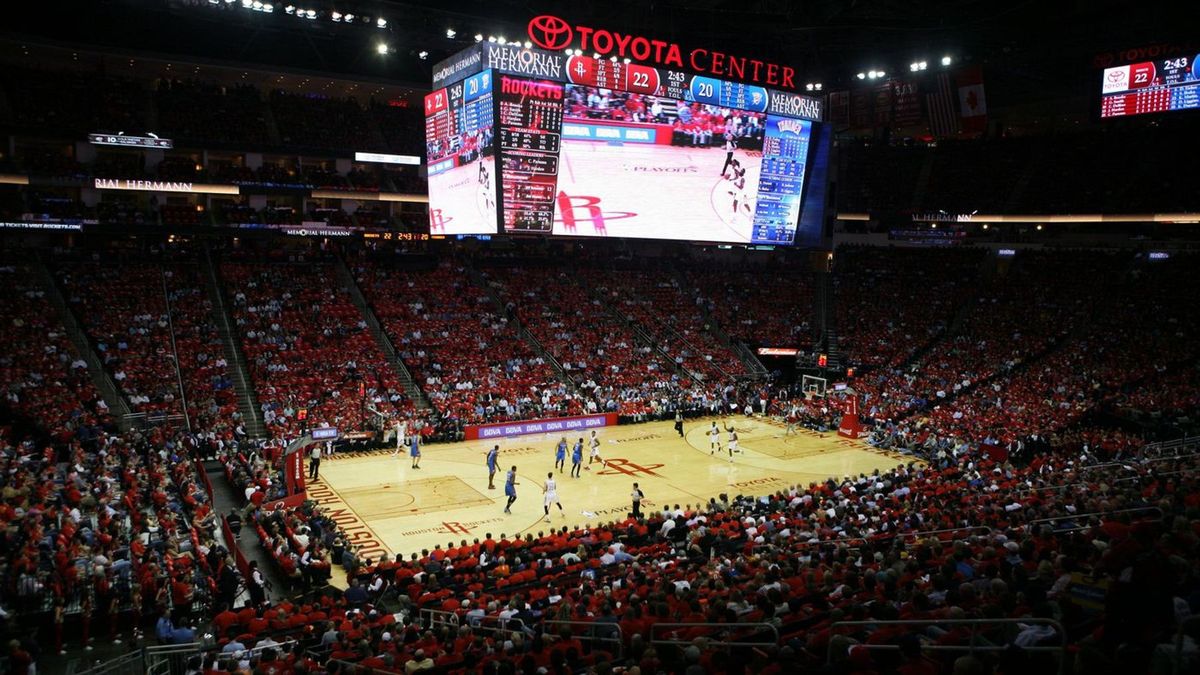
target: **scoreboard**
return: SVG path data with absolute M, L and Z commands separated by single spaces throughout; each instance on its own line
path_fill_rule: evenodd
M 429 161 L 431 232 L 452 234 L 531 233 L 552 235 L 630 237 L 773 245 L 814 244 L 821 237 L 830 135 L 822 120 L 823 99 L 714 77 L 621 61 L 486 43 L 469 48 L 434 67 L 435 81 L 442 85 L 426 98 L 426 134 Z
M 1101 92 L 1101 118 L 1181 110 L 1200 109 L 1200 54 L 1138 63 L 1104 69 Z

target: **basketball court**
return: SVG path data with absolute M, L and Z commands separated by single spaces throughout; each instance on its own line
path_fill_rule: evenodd
M 877 451 L 862 442 L 802 429 L 785 436 L 785 424 L 756 417 L 732 416 L 688 421 L 681 439 L 669 421 L 599 429 L 602 455 L 609 463 L 607 468 L 595 463 L 578 478 L 570 478 L 570 450 L 564 472 L 554 474 L 564 514 L 551 505 L 551 524 L 544 521 L 541 485 L 554 466 L 554 451 L 559 435 L 524 436 L 502 441 L 494 490 L 489 490 L 485 456 L 494 441 L 476 441 L 426 446 L 419 470 L 412 468 L 407 452 L 394 457 L 390 450 L 339 455 L 321 464 L 321 481 L 309 484 L 309 497 L 330 513 L 364 555 L 375 560 L 384 552 L 405 558 L 426 548 L 492 535 L 512 537 L 543 532 L 552 526 L 595 526 L 624 518 L 630 510 L 632 482 L 638 482 L 645 495 L 642 510 L 649 513 L 668 505 L 702 505 L 722 493 L 761 495 L 834 477 L 892 468 L 907 460 L 899 455 Z M 730 463 L 726 450 L 710 455 L 708 429 L 715 418 L 721 428 L 722 448 L 727 437 L 723 424 L 735 425 L 741 450 Z M 516 464 L 519 495 L 510 515 L 504 515 L 504 473 Z
M 563 144 L 557 188 L 571 199 L 572 213 L 564 214 L 561 200 L 555 217 L 554 234 L 644 238 L 673 238 L 706 241 L 751 242 L 762 152 L 737 149 L 733 155 L 746 171 L 744 190 L 735 190 L 733 182 L 721 176 L 727 152 L 721 147 L 682 147 L 662 145 L 620 144 L 567 140 Z M 735 211 L 732 191 L 739 193 L 739 208 Z M 664 200 L 663 195 L 675 196 Z

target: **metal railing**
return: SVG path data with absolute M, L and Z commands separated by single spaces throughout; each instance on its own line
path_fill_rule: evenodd
M 572 636 L 583 642 L 595 643 L 600 646 L 605 646 L 606 650 L 611 652 L 618 660 L 623 658 L 625 641 L 623 631 L 617 623 L 601 623 L 565 620 L 546 620 L 542 623 L 548 634 L 553 627 L 562 626 L 570 628 Z M 573 627 L 582 627 L 584 631 L 577 630 Z
M 422 624 L 430 628 L 437 627 L 449 627 L 456 630 L 461 624 L 461 620 L 457 613 L 440 610 L 426 609 L 420 609 L 418 617 Z
M 1068 514 L 1048 517 L 1029 521 L 1028 525 L 1033 525 L 1056 522 L 1065 520 L 1086 519 L 1084 518 L 1109 516 L 1117 514 L 1128 513 L 1157 512 L 1159 519 L 1164 517 L 1162 509 L 1157 506 L 1145 506 L 1141 507 L 1137 507 L 1104 511 Z
M 1006 639 L 1005 644 L 977 644 L 978 626 L 999 626 L 1018 627 L 1022 624 L 1031 625 L 1043 625 L 1051 627 L 1055 632 L 1054 636 L 1059 644 L 1055 646 L 1030 646 L 1020 648 L 1028 652 L 1045 652 L 1058 654 L 1058 670 L 1060 674 L 1065 673 L 1066 664 L 1067 634 L 1061 623 L 1053 619 L 1044 618 L 968 619 L 921 620 L 855 621 L 843 621 L 834 623 L 830 627 L 831 634 L 838 634 L 837 629 L 851 627 L 876 628 L 883 626 L 908 626 L 913 627 L 970 626 L 970 637 L 965 645 L 921 644 L 922 651 L 948 652 L 966 652 L 971 655 L 978 651 L 1001 652 L 1007 650 L 1012 646 Z M 865 648 L 871 650 L 898 651 L 900 646 L 892 644 L 856 644 L 855 648 Z M 827 663 L 832 665 L 834 644 L 831 640 L 827 652 Z
M 1200 624 L 1200 616 L 1193 616 L 1187 617 L 1181 624 L 1173 640 L 1174 647 L 1173 652 L 1172 671 L 1173 675 L 1180 675 L 1184 672 L 1183 669 L 1184 653 L 1183 649 L 1187 626 Z
M 649 643 L 656 645 L 668 645 L 681 646 L 690 645 L 695 638 L 704 637 L 706 645 L 713 647 L 771 647 L 779 645 L 780 637 L 777 627 L 768 623 L 730 623 L 687 622 L 683 623 L 653 623 L 650 628 Z M 673 631 L 681 629 L 704 629 L 726 637 L 718 639 L 705 635 L 697 635 L 687 639 L 671 638 L 657 638 L 656 635 L 666 631 Z M 728 634 L 738 633 L 752 637 L 767 631 L 773 637 L 768 641 L 756 641 L 749 639 L 738 639 Z
M 202 653 L 200 642 L 176 645 L 156 645 L 143 647 L 117 657 L 95 664 L 89 668 L 72 671 L 72 675 L 124 675 L 125 673 L 141 675 L 173 675 L 185 673 L 189 659 Z

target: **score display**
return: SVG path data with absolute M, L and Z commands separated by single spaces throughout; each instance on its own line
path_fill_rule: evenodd
M 434 234 L 490 234 L 496 231 L 496 168 L 494 144 L 493 76 L 490 71 L 484 71 L 442 89 L 435 90 L 425 97 L 426 136 L 428 169 L 430 232 Z
M 1200 54 L 1138 63 L 1104 69 L 1102 78 L 1101 99 L 1101 118 L 1180 110 L 1200 109 Z
M 506 231 L 541 232 L 550 233 L 553 223 L 563 110 L 563 86 L 557 83 L 525 80 L 502 75 L 499 99 L 500 121 L 500 147 L 503 226 Z
M 427 100 L 427 140 L 431 141 L 429 162 L 431 233 L 533 233 L 563 236 L 646 238 L 755 245 L 817 244 L 822 236 L 830 136 L 821 120 L 822 99 L 717 78 L 617 61 L 488 44 L 466 50 L 452 58 L 476 69 L 463 83 L 489 81 L 485 96 L 494 109 L 494 124 L 477 124 L 481 143 L 492 142 L 475 157 L 470 154 L 471 133 L 454 146 L 455 128 L 443 129 L 458 117 L 438 118 Z M 468 92 L 452 84 L 429 95 L 444 93 L 448 110 L 468 109 Z M 433 142 L 449 137 L 452 148 L 467 148 L 465 157 Z

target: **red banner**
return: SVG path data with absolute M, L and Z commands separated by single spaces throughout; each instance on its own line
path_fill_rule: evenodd
M 272 511 L 282 509 L 290 509 L 299 507 L 307 498 L 307 493 L 305 489 L 281 499 L 264 503 L 262 507 L 265 511 Z
M 285 483 L 288 495 L 292 495 L 298 492 L 303 492 L 305 488 L 305 478 L 302 455 L 303 449 L 284 456 L 284 469 Z

